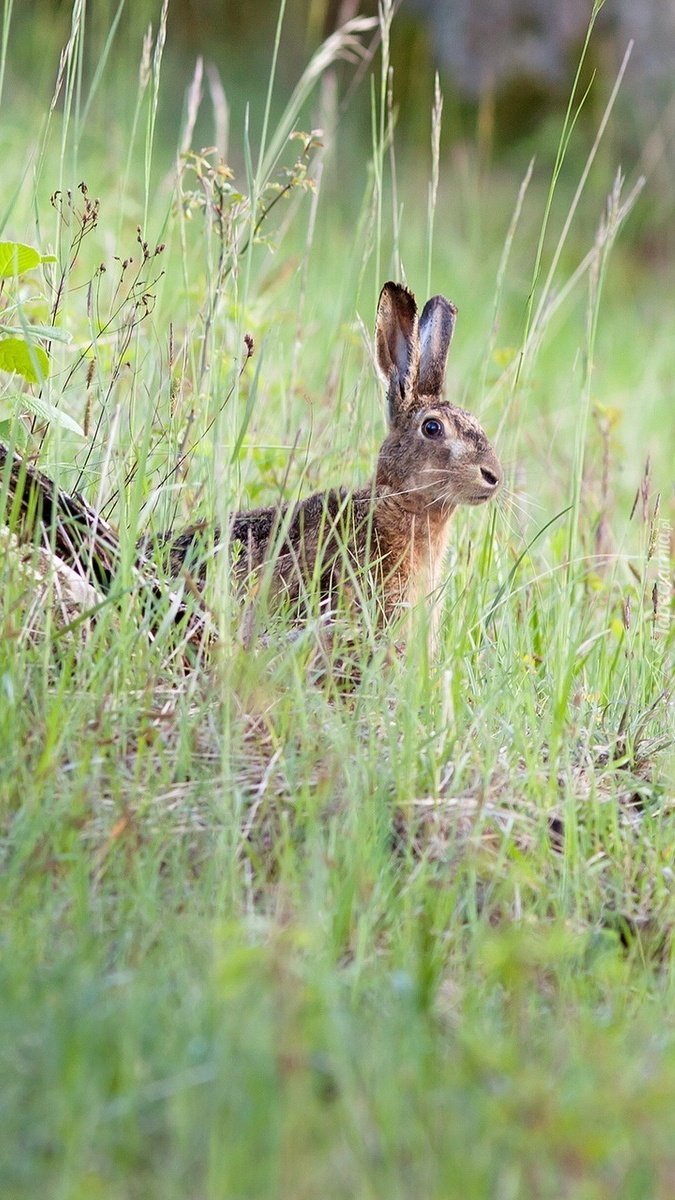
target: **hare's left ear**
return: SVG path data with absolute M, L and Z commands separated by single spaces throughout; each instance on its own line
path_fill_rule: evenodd
M 418 394 L 436 397 L 442 395 L 448 353 L 457 314 L 457 308 L 443 296 L 438 295 L 428 300 L 424 307 L 419 325 L 420 355 L 418 385 Z
M 414 296 L 405 286 L 390 281 L 384 285 L 378 303 L 376 329 L 376 357 L 378 368 L 388 388 L 387 395 L 390 421 L 394 421 L 399 415 L 410 407 L 417 379 L 420 351 L 418 329 L 417 308 Z

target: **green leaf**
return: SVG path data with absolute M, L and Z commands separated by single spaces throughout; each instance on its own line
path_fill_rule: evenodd
M 16 276 L 34 268 L 43 261 L 39 252 L 30 246 L 15 242 L 0 242 L 0 277 L 6 278 Z
M 49 375 L 49 357 L 42 347 L 30 344 L 26 341 L 17 337 L 11 337 L 0 340 L 0 370 L 22 375 L 28 382 L 41 383 Z
M 31 324 L 26 327 L 25 332 L 27 336 L 32 337 L 41 338 L 66 344 L 69 344 L 72 340 L 72 335 L 69 331 L 50 325 L 45 325 Z
M 21 393 L 10 396 L 5 396 L 0 399 L 0 420 L 10 414 L 14 416 L 28 411 L 36 415 L 39 419 L 59 426 L 84 437 L 84 430 L 70 415 L 41 398 L 25 393 Z
M 72 342 L 72 335 L 69 331 L 50 325 L 31 324 L 24 327 L 21 331 L 29 338 L 43 338 L 52 341 L 57 341 L 66 344 Z M 0 323 L 0 333 L 14 334 L 16 326 Z

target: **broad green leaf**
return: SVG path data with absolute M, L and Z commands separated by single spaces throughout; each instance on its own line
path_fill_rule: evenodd
M 38 266 L 42 260 L 40 253 L 30 246 L 15 242 L 0 242 L 0 277 L 11 277 L 21 274 Z
M 0 339 L 0 370 L 22 375 L 29 382 L 40 383 L 49 375 L 49 357 L 42 347 L 35 345 L 29 345 L 25 340 L 15 337 Z
M 32 413 L 42 420 L 52 423 L 77 434 L 81 437 L 85 436 L 83 429 L 71 416 L 42 398 L 25 393 L 21 393 L 10 396 L 5 396 L 0 401 L 0 419 L 8 415 L 18 415 L 27 411 Z

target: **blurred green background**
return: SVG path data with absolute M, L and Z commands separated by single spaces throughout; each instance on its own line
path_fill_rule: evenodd
M 439 73 L 444 102 L 441 142 L 441 242 L 468 238 L 477 266 L 499 253 L 513 199 L 533 155 L 537 163 L 530 194 L 544 196 L 553 168 L 561 126 L 591 15 L 596 13 L 593 34 L 584 62 L 578 97 L 585 95 L 559 180 L 560 212 L 570 202 L 627 47 L 631 47 L 628 65 L 571 234 L 580 246 L 591 237 L 619 166 L 630 186 L 643 174 L 647 184 L 622 233 L 621 247 L 631 252 L 636 287 L 643 274 L 671 272 L 675 254 L 675 106 L 672 65 L 675 60 L 675 2 L 562 0 L 552 7 L 544 0 L 401 0 L 393 23 L 391 51 L 397 163 L 409 224 L 421 220 L 426 207 L 430 160 L 430 118 L 436 69 Z M 237 3 L 232 0 L 170 0 L 153 167 L 157 187 L 172 168 L 196 61 L 204 60 L 204 96 L 192 138 L 192 148 L 217 144 L 240 183 L 245 171 L 244 129 L 254 149 L 260 132 L 279 12 L 277 0 Z M 80 148 L 90 152 L 90 192 L 102 191 L 106 161 L 115 174 L 132 123 L 143 37 L 150 23 L 157 29 L 160 1 L 89 0 L 81 80 L 86 91 L 107 46 L 108 57 L 89 110 Z M 315 93 L 299 119 L 300 128 L 324 127 L 323 188 L 337 240 L 342 226 L 348 237 L 361 207 L 372 132 L 373 80 L 377 79 L 377 35 L 364 37 L 374 56 L 360 67 L 342 63 Z M 6 190 L 28 163 L 17 162 L 16 122 L 40 122 L 53 92 L 60 50 L 68 38 L 73 10 L 70 0 L 25 0 L 5 6 L 5 36 L 10 31 L 3 99 L 15 130 L 0 130 L 8 167 Z M 313 51 L 339 24 L 359 12 L 375 14 L 374 0 L 295 0 L 285 6 L 271 114 L 272 127 Z M 216 121 L 211 100 L 218 87 L 222 109 Z M 105 129 L 105 145 L 94 145 Z
M 597 8 L 594 32 L 583 70 L 584 84 L 593 83 L 579 122 L 592 138 L 626 48 L 632 43 L 630 60 L 603 148 L 607 163 L 621 163 L 625 172 L 647 170 L 650 185 L 636 222 L 642 235 L 641 250 L 662 262 L 663 253 L 673 254 L 675 181 L 673 67 L 675 60 L 675 4 L 670 0 L 604 0 L 559 0 L 553 7 L 544 0 L 403 0 L 396 8 L 391 53 L 394 68 L 399 148 L 414 152 L 426 149 L 434 70 L 439 69 L 445 100 L 443 131 L 444 147 L 463 141 L 478 144 L 484 157 L 519 169 L 532 151 L 552 156 L 591 14 Z M 170 0 L 166 52 L 160 127 L 168 143 L 175 135 L 196 58 L 202 55 L 220 74 L 230 114 L 228 151 L 236 162 L 241 150 L 244 110 L 249 105 L 253 129 L 263 106 L 279 10 L 278 0 Z M 28 107 L 49 100 L 56 72 L 55 54 L 67 39 L 72 13 L 71 0 L 23 0 L 10 6 L 12 33 L 6 87 Z M 134 105 L 134 91 L 129 85 L 130 65 L 138 55 L 148 22 L 158 22 L 160 3 L 149 0 L 132 3 L 92 0 L 86 6 L 86 58 L 93 70 L 112 27 L 117 29 L 98 101 L 104 114 L 113 111 L 122 126 Z M 317 45 L 347 18 L 378 11 L 372 0 L 294 0 L 285 7 L 275 101 L 280 106 Z M 340 97 L 340 138 L 345 165 L 338 168 L 341 186 L 349 185 L 349 142 L 370 144 L 369 71 L 354 82 L 354 71 L 343 70 Z M 196 129 L 206 137 L 210 133 L 206 116 Z M 585 148 L 583 135 L 573 146 L 580 158 Z
M 422 288 L 432 167 L 431 120 L 436 70 L 444 100 L 440 141 L 440 172 L 430 285 L 457 300 L 465 333 L 453 354 L 463 394 L 489 382 L 482 365 L 494 318 L 495 281 L 518 191 L 532 161 L 533 172 L 502 286 L 494 374 L 522 337 L 534 260 L 566 110 L 591 16 L 596 19 L 576 90 L 575 113 L 543 243 L 544 260 L 553 253 L 628 47 L 632 46 L 622 82 L 562 249 L 554 289 L 562 287 L 593 244 L 619 169 L 627 195 L 642 175 L 646 185 L 622 226 L 609 283 L 613 320 L 600 322 L 601 351 L 595 385 L 600 401 L 624 407 L 628 440 L 639 426 L 639 453 L 629 467 L 628 487 L 636 487 L 646 452 L 667 458 L 669 451 L 652 438 L 650 411 L 635 414 L 630 399 L 654 337 L 661 342 L 663 299 L 672 289 L 675 264 L 674 106 L 670 68 L 674 5 L 564 0 L 551 12 L 543 0 L 405 1 L 396 8 L 391 31 L 393 151 L 386 150 L 377 254 L 361 226 L 371 203 L 373 133 L 381 98 L 379 30 L 362 33 L 363 62 L 343 61 L 323 75 L 298 116 L 296 128 L 323 130 L 323 147 L 309 171 L 320 171 L 320 196 L 315 204 L 307 197 L 296 221 L 281 204 L 267 224 L 269 248 L 255 250 L 257 318 L 245 316 L 259 330 L 272 328 L 280 380 L 291 367 L 276 339 L 302 291 L 312 314 L 335 329 L 322 346 L 306 335 L 295 388 L 331 390 L 335 359 L 356 305 L 368 324 L 382 278 L 405 271 L 413 287 Z M 246 3 L 170 0 L 149 175 L 144 185 L 147 96 L 139 125 L 134 126 L 143 41 L 149 26 L 156 37 L 161 0 L 128 3 L 102 0 L 87 5 L 25 0 L 4 8 L 8 43 L 0 140 L 4 163 L 6 235 L 52 245 L 48 215 L 51 192 L 86 179 L 90 194 L 103 198 L 103 222 L 90 254 L 128 253 L 135 227 L 149 213 L 146 237 L 162 240 L 169 222 L 177 152 L 185 135 L 189 92 L 197 64 L 202 63 L 201 102 L 188 138 L 192 150 L 215 145 L 233 172 L 235 187 L 247 191 L 247 152 L 256 162 L 280 9 L 275 0 Z M 285 5 L 268 127 L 273 130 L 299 78 L 324 38 L 358 10 L 354 1 L 299 0 Z M 35 151 L 74 14 L 86 12 L 78 79 L 85 116 L 63 144 L 58 136 L 63 90 L 55 109 L 34 196 Z M 543 372 L 548 381 L 569 370 L 569 345 L 583 336 L 583 291 L 576 289 L 547 334 Z M 164 318 L 186 284 L 173 279 L 159 300 Z M 204 250 L 202 226 L 192 222 L 191 260 L 196 269 Z M 24 203 L 14 204 L 15 189 L 23 190 Z M 358 11 L 375 12 L 372 1 Z

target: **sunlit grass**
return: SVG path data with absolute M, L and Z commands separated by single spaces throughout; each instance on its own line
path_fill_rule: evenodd
M 101 127 L 98 103 L 56 107 L 45 136 L 3 96 L 2 144 L 11 143 L 2 234 L 59 256 L 20 287 L 26 320 L 50 316 L 73 340 L 54 344 L 45 396 L 83 426 L 87 435 L 6 415 L 19 384 L 6 378 L 2 433 L 68 488 L 76 487 L 119 528 L 123 563 L 111 597 L 90 616 L 32 546 L 3 543 L 0 564 L 1 1029 L 2 1195 L 80 1197 L 670 1197 L 674 1175 L 675 1033 L 670 976 L 673 887 L 672 383 L 675 354 L 663 284 L 643 272 L 625 244 L 594 241 L 613 182 L 589 188 L 550 283 L 553 307 L 589 251 L 598 253 L 528 349 L 527 371 L 517 372 L 548 184 L 536 164 L 517 219 L 511 221 L 524 175 L 481 174 L 464 146 L 441 162 L 438 197 L 429 197 L 432 160 L 400 151 L 392 192 L 386 77 L 375 64 L 372 159 L 340 195 L 341 144 L 295 141 L 264 170 L 255 128 L 232 181 L 209 155 L 176 160 L 180 130 L 167 146 L 162 99 L 170 87 L 156 42 L 147 46 L 135 111 L 127 85 L 126 121 Z M 244 650 L 225 563 L 211 570 L 205 597 L 217 640 L 192 639 L 144 605 L 131 568 L 138 534 L 367 478 L 385 425 L 368 345 L 380 283 L 403 270 L 411 287 L 445 291 L 461 309 L 447 377 L 449 396 L 478 415 L 506 463 L 508 488 L 494 509 L 457 512 L 443 598 L 441 653 L 430 663 L 423 613 L 404 647 L 365 637 L 349 687 L 317 657 L 317 630 L 273 631 Z M 538 275 L 545 280 L 578 178 L 560 178 Z M 260 228 L 271 245 L 249 243 L 269 181 L 291 186 Z M 101 206 L 82 239 L 83 213 L 95 196 Z

